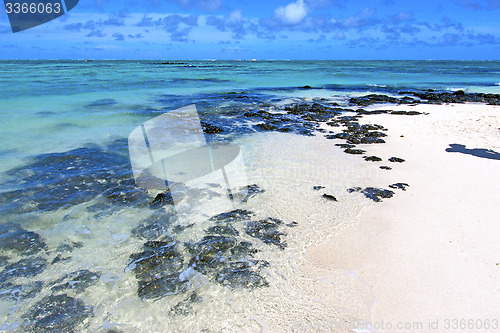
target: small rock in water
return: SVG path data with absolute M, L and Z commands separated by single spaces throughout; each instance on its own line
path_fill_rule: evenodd
M 29 332 L 73 332 L 77 331 L 77 327 L 87 318 L 93 316 L 93 309 L 85 305 L 81 300 L 70 297 L 66 294 L 46 296 L 33 306 L 25 316 L 26 320 L 25 329 Z
M 355 192 L 359 192 L 363 194 L 368 198 L 376 202 L 380 202 L 382 198 L 391 198 L 394 194 L 394 192 L 389 190 L 376 188 L 372 187 L 368 187 L 364 189 L 362 189 L 359 187 L 355 187 L 347 190 L 350 193 Z
M 255 197 L 257 194 L 265 192 L 265 190 L 261 188 L 256 184 L 251 184 L 253 185 L 244 186 L 246 187 L 241 188 L 239 192 L 244 193 L 242 194 L 246 196 L 242 199 L 242 202 L 246 202 L 251 198 Z
M 392 156 L 389 160 L 389 162 L 397 163 L 401 163 L 406 161 L 405 160 L 401 158 L 393 157 Z
M 331 201 L 337 201 L 337 199 L 332 195 L 327 194 L 323 194 L 323 198 L 324 198 Z
M 158 194 L 149 205 L 151 209 L 155 209 L 160 208 L 167 204 L 173 204 L 174 202 L 170 192 L 168 190 L 167 192 Z
M 391 188 L 396 189 L 402 189 L 400 190 L 406 191 L 406 187 L 410 187 L 409 186 L 407 183 L 396 183 L 388 186 Z
M 388 170 L 392 170 L 392 167 L 386 166 L 380 166 L 380 169 Z

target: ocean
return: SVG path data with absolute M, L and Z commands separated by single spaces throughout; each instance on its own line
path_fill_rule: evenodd
M 286 326 L 285 320 L 309 310 L 324 318 L 344 318 L 349 311 L 338 313 L 322 308 L 302 292 L 300 266 L 308 246 L 323 241 L 329 232 L 343 227 L 371 203 L 361 196 L 349 199 L 345 189 L 370 179 L 370 173 L 331 145 L 331 164 L 322 164 L 324 133 L 314 122 L 305 121 L 286 108 L 296 104 L 316 104 L 326 108 L 348 108 L 350 98 L 370 94 L 398 96 L 401 91 L 432 91 L 500 94 L 500 61 L 218 61 L 4 60 L 0 62 L 0 250 L 0 331 L 116 331 L 131 332 L 253 331 Z M 192 148 L 206 142 L 239 148 L 228 161 L 227 173 L 202 178 L 205 188 L 170 183 L 170 191 L 140 187 L 132 171 L 135 156 L 128 137 L 142 125 L 193 104 L 197 112 L 189 114 L 193 128 L 163 135 Z M 346 198 L 344 206 L 335 208 L 317 197 L 322 189 L 336 193 L 336 199 Z M 276 114 L 286 114 L 286 126 L 277 122 L 267 127 L 261 122 Z M 232 202 L 226 203 L 226 187 L 232 182 L 238 186 L 230 188 Z M 192 134 L 200 120 L 205 133 Z M 214 169 L 215 147 L 209 161 Z M 189 164 L 204 164 L 195 158 Z

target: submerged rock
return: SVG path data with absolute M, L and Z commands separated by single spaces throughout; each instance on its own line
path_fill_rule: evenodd
M 174 213 L 168 212 L 164 210 L 157 210 L 149 217 L 144 220 L 136 227 L 131 231 L 133 236 L 140 239 L 149 240 L 159 239 L 162 235 L 168 234 L 168 231 L 175 225 L 177 221 L 177 217 Z
M 282 239 L 286 234 L 277 229 L 284 223 L 281 220 L 272 218 L 267 219 L 258 221 L 251 221 L 247 222 L 245 228 L 245 232 L 252 237 L 257 238 L 264 242 L 266 244 L 270 244 L 275 245 L 282 249 L 283 249 L 288 245 Z
M 54 291 L 60 291 L 70 289 L 76 290 L 78 292 L 82 292 L 92 285 L 96 284 L 99 280 L 101 273 L 99 272 L 93 272 L 87 269 L 83 269 L 71 273 L 56 281 L 56 284 L 65 280 L 67 282 L 60 284 L 56 285 L 51 288 Z
M 250 211 L 241 209 L 237 209 L 232 211 L 224 213 L 219 214 L 210 218 L 211 221 L 229 223 L 241 221 L 250 220 L 253 215 L 254 214 Z
M 175 315 L 181 315 L 185 316 L 189 314 L 193 310 L 192 305 L 194 303 L 198 303 L 202 301 L 202 298 L 195 292 L 193 292 L 188 298 L 182 301 L 181 301 L 177 304 L 171 309 L 171 313 Z
M 34 277 L 40 273 L 46 268 L 47 264 L 47 260 L 41 257 L 29 257 L 20 260 L 14 263 L 6 265 L 0 273 L 0 281 L 6 281 L 13 278 L 23 277 L 28 278 Z
M 261 188 L 256 184 L 251 184 L 253 185 L 249 185 L 240 189 L 241 192 L 246 193 L 244 199 L 243 197 L 242 202 L 246 202 L 251 198 L 255 197 L 258 194 L 265 192 L 265 190 Z
M 43 281 L 36 281 L 23 285 L 14 285 L 10 283 L 7 283 L 1 287 L 4 289 L 0 291 L 0 298 L 5 298 L 9 299 L 13 301 L 18 301 L 34 297 L 41 292 L 43 285 Z
M 186 286 L 185 282 L 180 280 L 179 276 L 184 266 L 184 261 L 183 257 L 177 250 L 175 241 L 171 238 L 167 241 L 152 241 L 146 242 L 143 246 L 144 251 L 139 253 L 132 254 L 130 258 L 132 260 L 129 266 L 133 270 L 138 281 L 138 296 L 143 299 L 156 299 L 186 290 Z
M 8 223 L 0 225 L 0 248 L 2 251 L 13 251 L 13 252 L 25 255 L 31 255 L 37 253 L 42 250 L 47 248 L 46 243 L 40 235 L 34 232 L 25 229 L 14 223 Z
M 127 148 L 127 139 L 115 141 L 107 146 L 103 147 L 92 145 L 60 153 L 53 153 L 38 155 L 29 163 L 24 166 L 12 169 L 5 173 L 12 178 L 5 184 L 17 189 L 0 193 L 0 204 L 8 204 L 8 208 L 18 212 L 29 212 L 37 210 L 46 211 L 52 211 L 90 201 L 100 196 L 108 190 L 122 188 L 129 188 L 134 185 Z M 109 206 L 120 203 L 121 199 L 116 202 L 108 202 Z M 133 202 L 137 202 L 135 196 Z M 107 200 L 103 196 L 103 201 Z
M 35 304 L 25 316 L 26 320 L 24 329 L 30 332 L 74 332 L 83 321 L 89 317 L 93 316 L 93 312 L 92 308 L 85 305 L 81 300 L 70 297 L 65 294 L 53 295 L 45 297 Z
M 260 123 L 256 125 L 254 126 L 256 126 L 263 130 L 268 131 L 276 130 L 277 128 L 277 127 L 271 124 L 267 123 Z
M 216 273 L 215 280 L 223 285 L 233 289 L 240 288 L 245 288 L 250 289 L 267 286 L 269 285 L 266 279 L 259 274 L 261 268 L 269 265 L 267 261 L 250 260 L 246 261 L 231 262 Z
M 217 225 L 211 227 L 207 229 L 206 233 L 215 235 L 232 236 L 238 236 L 239 234 L 238 230 L 237 230 L 233 227 L 230 225 Z

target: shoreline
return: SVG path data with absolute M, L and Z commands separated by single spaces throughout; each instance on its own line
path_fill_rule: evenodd
M 386 158 L 390 155 L 403 157 L 406 161 L 386 173 L 379 174 L 372 180 L 374 187 L 401 181 L 411 185 L 407 190 L 368 208 L 361 216 L 359 222 L 342 230 L 322 244 L 309 249 L 307 270 L 312 273 L 323 269 L 343 271 L 346 276 L 355 276 L 366 284 L 370 313 L 368 318 L 359 318 L 361 323 L 350 328 L 357 332 L 406 332 L 437 331 L 445 329 L 446 320 L 461 319 L 479 321 L 499 319 L 496 307 L 500 302 L 498 283 L 500 277 L 499 256 L 500 246 L 496 239 L 500 226 L 495 222 L 500 212 L 500 197 L 495 189 L 500 188 L 498 177 L 499 160 L 476 157 L 472 155 L 446 151 L 450 144 L 464 144 L 468 149 L 481 148 L 500 152 L 500 120 L 497 107 L 479 104 L 451 104 L 447 105 L 389 106 L 373 106 L 370 110 L 390 109 L 426 112 L 417 119 L 384 114 L 365 116 L 360 122 L 366 123 L 373 122 L 388 128 L 387 144 L 362 146 L 368 153 Z M 423 329 L 413 326 L 406 329 L 396 328 L 396 323 L 422 323 Z M 446 329 L 451 332 L 464 332 L 464 329 Z

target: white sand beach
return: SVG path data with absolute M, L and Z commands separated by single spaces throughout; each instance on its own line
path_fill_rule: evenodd
M 368 316 L 358 318 L 358 323 L 346 326 L 338 331 L 369 332 L 488 332 L 500 330 L 500 241 L 500 160 L 484 158 L 462 153 L 446 151 L 450 144 L 463 144 L 467 149 L 482 148 L 500 152 L 500 107 L 475 104 L 455 104 L 451 105 L 383 106 L 379 109 L 418 111 L 429 114 L 416 116 L 378 115 L 364 116 L 360 122 L 381 124 L 388 129 L 387 143 L 380 145 L 359 145 L 370 154 L 386 159 L 394 156 L 406 159 L 404 163 L 377 162 L 369 167 L 377 168 L 382 164 L 391 166 L 394 170 L 372 173 L 371 186 L 387 188 L 389 184 L 404 182 L 411 186 L 404 192 L 395 189 L 396 195 L 366 209 L 356 222 L 340 231 L 320 245 L 311 247 L 308 252 L 308 260 L 303 269 L 313 275 L 319 272 L 337 277 L 340 271 L 348 280 L 354 276 L 364 288 L 365 300 L 369 306 Z

